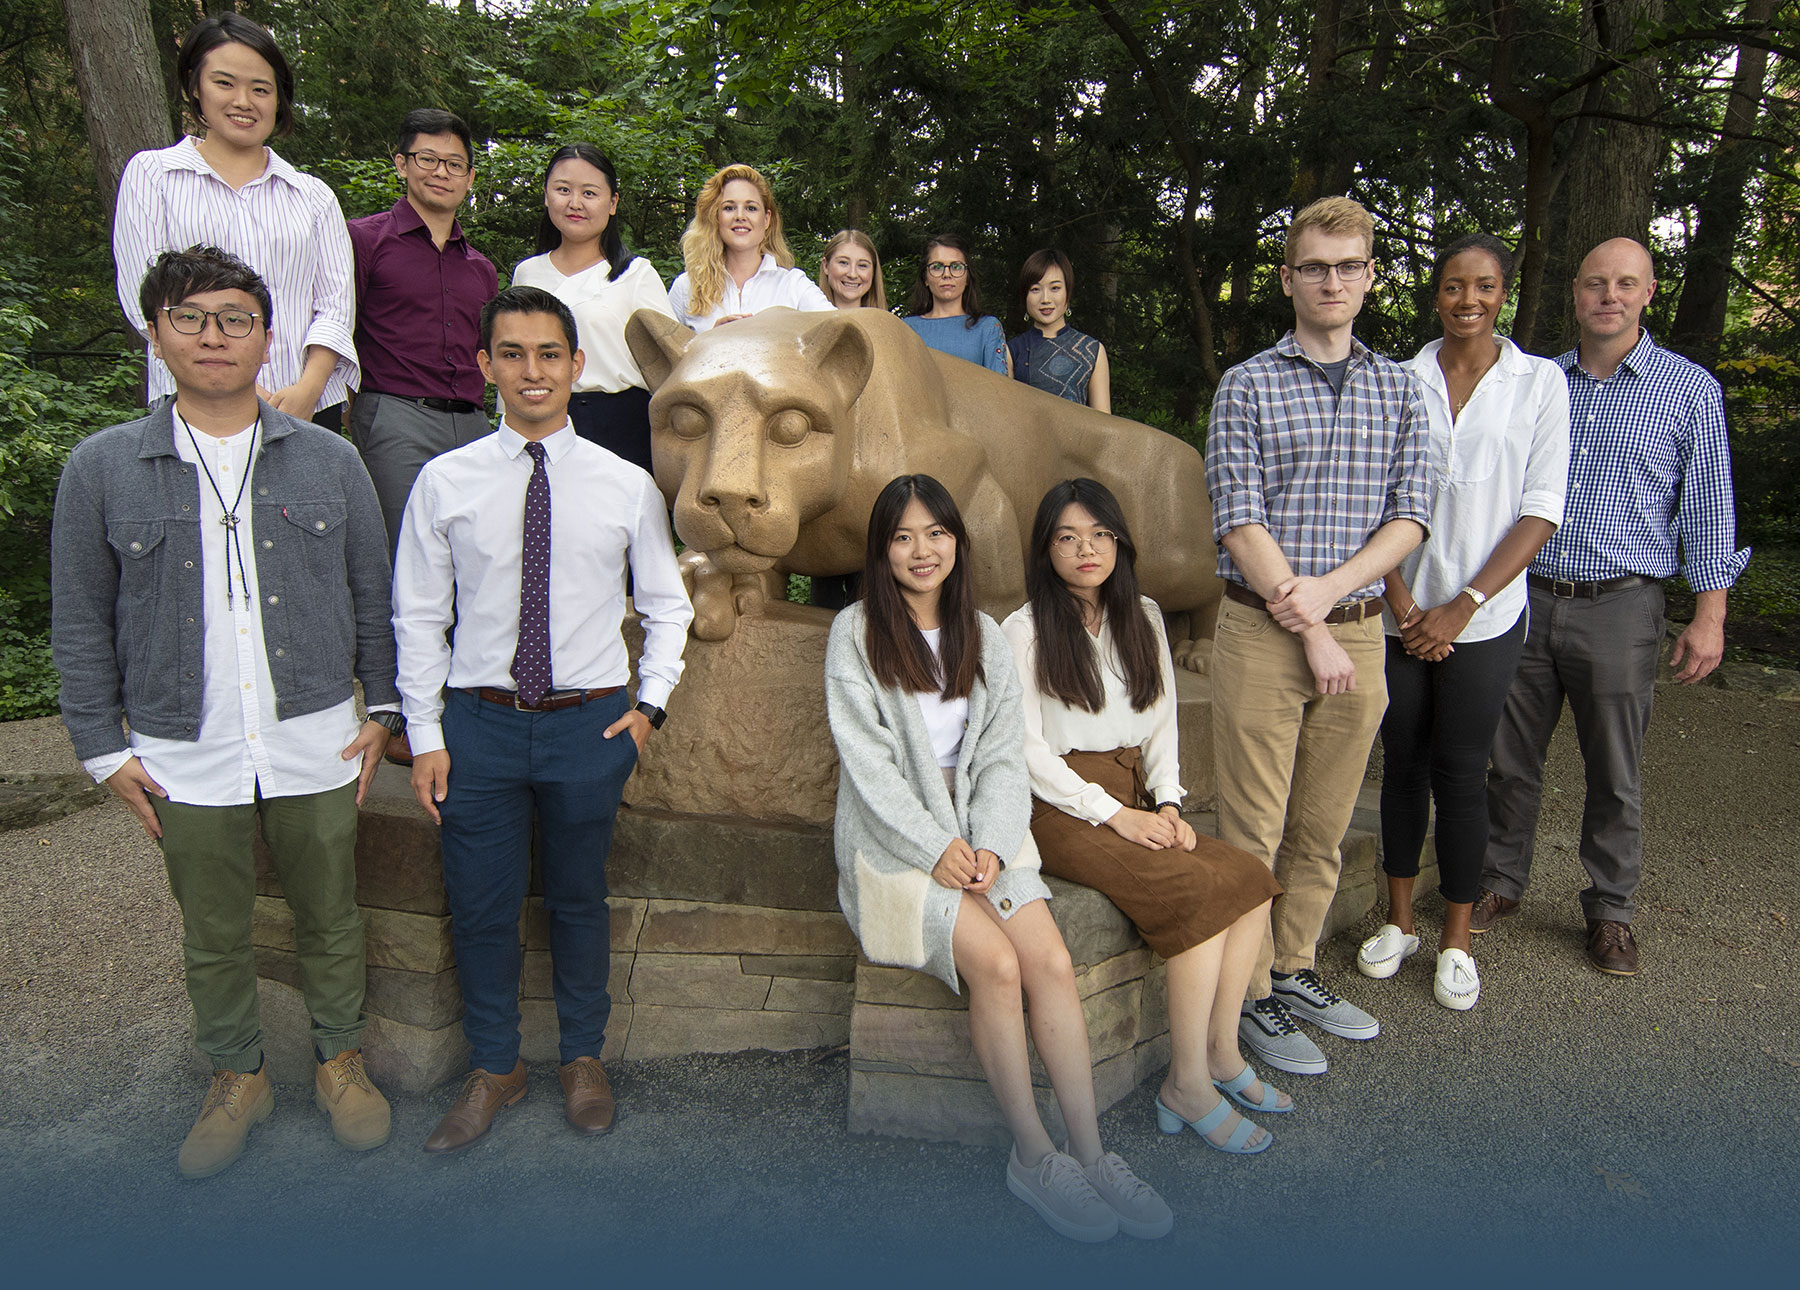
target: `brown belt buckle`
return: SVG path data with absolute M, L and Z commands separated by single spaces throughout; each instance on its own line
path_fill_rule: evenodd
M 1551 593 L 1555 598 L 1575 599 L 1578 593 L 1576 583 L 1569 580 L 1551 579 Z
M 526 712 L 535 712 L 543 710 L 541 703 L 538 705 L 523 705 L 520 700 L 520 692 L 516 689 L 513 693 L 513 701 L 512 705 L 517 711 Z M 546 698 L 549 697 L 547 693 Z

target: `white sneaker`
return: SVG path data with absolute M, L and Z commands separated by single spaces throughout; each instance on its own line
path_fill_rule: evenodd
M 1463 950 L 1452 948 L 1441 951 L 1437 960 L 1434 994 L 1438 1002 L 1448 1008 L 1461 1011 L 1471 1009 L 1479 998 L 1480 984 L 1475 964 L 1470 955 Z
M 1395 975 L 1404 961 L 1418 951 L 1421 943 L 1416 935 L 1402 932 L 1397 925 L 1390 923 L 1383 926 L 1376 935 L 1363 942 L 1356 957 L 1356 967 L 1364 976 L 1375 979 L 1385 979 Z
M 1116 1152 L 1102 1155 L 1093 1167 L 1083 1171 L 1089 1183 L 1104 1202 L 1115 1212 L 1120 1230 L 1138 1239 L 1156 1239 L 1168 1234 L 1174 1224 L 1172 1211 L 1152 1187 L 1138 1177 Z
M 1095 1190 L 1077 1161 L 1067 1154 L 1052 1151 L 1035 1167 L 1025 1167 L 1018 1157 L 1016 1143 L 1009 1156 L 1007 1178 L 1009 1191 L 1034 1209 L 1053 1230 L 1070 1239 L 1087 1242 L 1105 1241 L 1117 1234 L 1120 1225 L 1117 1214 Z

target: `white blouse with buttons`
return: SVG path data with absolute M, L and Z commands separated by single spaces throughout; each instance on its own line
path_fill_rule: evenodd
M 180 459 L 196 469 L 200 534 L 203 629 L 203 698 L 198 742 L 153 738 L 131 730 L 128 750 L 85 761 L 84 768 L 101 783 L 134 755 L 174 802 L 204 806 L 247 805 L 262 797 L 300 796 L 338 788 L 358 777 L 360 762 L 339 757 L 360 730 L 353 699 L 319 712 L 280 720 L 268 659 L 284 657 L 285 643 L 264 638 L 256 553 L 283 539 L 280 533 L 258 537 L 253 522 L 254 481 L 246 483 L 252 426 L 222 439 L 196 432 L 191 441 L 178 419 L 174 443 Z M 203 476 L 208 470 L 227 504 L 237 498 L 243 482 L 243 500 L 237 507 L 237 545 L 245 557 L 246 599 L 220 500 Z M 278 603 L 273 591 L 267 603 Z

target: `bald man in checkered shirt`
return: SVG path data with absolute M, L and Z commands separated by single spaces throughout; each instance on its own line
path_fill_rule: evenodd
M 1640 320 L 1657 287 L 1650 256 L 1642 244 L 1620 237 L 1601 244 L 1584 258 L 1573 285 L 1580 346 L 1557 360 L 1568 376 L 1571 410 L 1571 458 L 1564 522 L 1529 567 L 1529 634 L 1493 749 L 1489 779 L 1490 841 L 1470 930 L 1481 934 L 1518 909 L 1531 870 L 1546 751 L 1566 698 L 1577 726 L 1587 773 L 1579 856 L 1591 883 L 1581 894 L 1589 959 L 1600 972 L 1621 977 L 1636 974 L 1640 957 L 1631 927 L 1642 866 L 1640 767 L 1665 624 L 1662 581 L 1680 571 L 1696 595 L 1696 616 L 1675 643 L 1670 662 L 1680 683 L 1693 684 L 1712 672 L 1722 658 L 1727 591 L 1746 567 L 1751 552 L 1736 549 L 1729 450 L 1720 386 L 1704 369 L 1656 345 Z

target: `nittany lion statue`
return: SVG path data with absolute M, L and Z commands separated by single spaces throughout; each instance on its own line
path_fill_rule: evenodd
M 969 528 L 983 608 L 1002 617 L 1025 600 L 1024 555 L 1037 505 L 1051 484 L 1084 474 L 1102 481 L 1120 498 L 1137 545 L 1140 587 L 1170 615 L 1188 615 L 1187 641 L 1174 634 L 1178 656 L 1198 667 L 1191 641 L 1210 632 L 1220 593 L 1202 458 L 1190 445 L 1153 428 L 1104 414 L 931 350 L 901 320 L 874 308 L 821 314 L 772 309 L 697 336 L 654 311 L 638 311 L 627 324 L 627 342 L 653 393 L 650 409 L 655 479 L 672 506 L 675 530 L 689 551 L 697 637 L 718 640 L 731 635 L 737 614 L 753 612 L 794 573 L 832 576 L 862 569 L 869 513 L 879 490 L 900 473 L 931 473 L 954 495 Z

